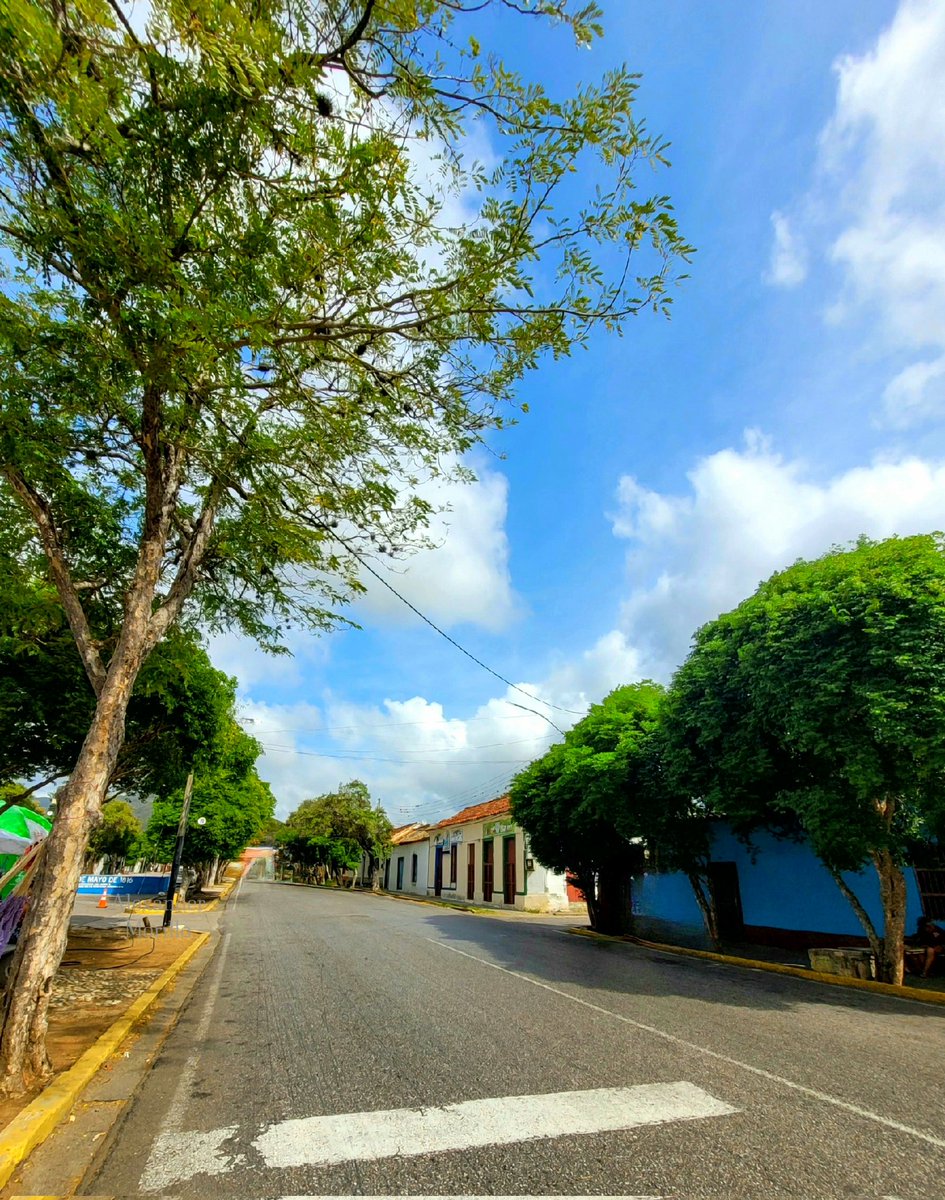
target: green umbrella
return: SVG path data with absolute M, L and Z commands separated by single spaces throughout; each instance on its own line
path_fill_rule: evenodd
M 44 816 L 22 806 L 14 805 L 0 812 L 0 875 L 5 874 L 26 851 L 35 843 L 44 839 L 51 828 L 51 822 Z M 3 892 L 8 893 L 16 884 L 17 880 L 13 880 Z

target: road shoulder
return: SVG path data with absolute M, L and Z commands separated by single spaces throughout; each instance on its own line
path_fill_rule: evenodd
M 59 1076 L 0 1132 L 0 1197 L 19 1195 L 68 1195 L 74 1193 L 120 1122 L 128 1101 L 136 1092 L 196 984 L 212 958 L 218 939 L 214 934 L 204 933 L 133 1003 L 69 1070 Z

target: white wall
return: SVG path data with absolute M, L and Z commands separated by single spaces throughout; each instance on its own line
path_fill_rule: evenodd
M 404 893 L 426 896 L 427 892 L 429 839 L 425 838 L 423 840 L 404 843 L 393 847 L 389 864 L 387 890 L 397 893 L 397 869 L 398 859 L 403 858 L 404 862 L 403 877 L 403 885 L 400 891 Z M 412 879 L 412 857 L 417 855 L 417 877 L 415 883 Z M 382 883 L 384 877 L 382 867 Z
M 431 835 L 429 845 L 427 895 L 435 895 L 435 844 L 438 836 L 443 844 L 443 869 L 442 898 L 502 908 L 510 907 L 504 901 L 505 837 L 515 837 L 515 858 L 516 892 L 514 903 L 516 909 L 531 911 L 569 911 L 565 878 L 533 860 L 533 870 L 526 871 L 526 839 L 523 829 L 512 826 L 512 833 L 505 832 L 505 826 L 512 824 L 501 818 L 458 825 Z M 483 890 L 483 844 L 491 837 L 493 847 L 493 894 L 491 900 L 484 899 Z M 457 869 L 455 885 L 451 880 L 450 865 L 450 844 L 455 841 L 457 851 Z M 471 896 L 468 886 L 468 870 L 470 847 L 474 855 L 474 884 Z

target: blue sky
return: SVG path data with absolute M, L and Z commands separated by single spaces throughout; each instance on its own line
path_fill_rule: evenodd
M 637 114 L 672 142 L 672 169 L 651 181 L 672 194 L 683 233 L 698 248 L 689 279 L 677 292 L 672 321 L 641 315 L 620 339 L 600 335 L 568 361 L 546 363 L 519 390 L 531 413 L 474 457 L 479 483 L 443 489 L 434 499 L 452 507 L 436 534 L 442 544 L 389 576 L 393 583 L 470 650 L 546 704 L 533 704 L 481 670 L 376 587 L 352 613 L 363 628 L 320 638 L 293 637 L 294 659 L 269 659 L 236 638 L 217 638 L 213 657 L 240 679 L 242 716 L 267 748 L 260 772 L 272 781 L 283 817 L 299 801 L 355 776 L 365 779 L 396 822 L 444 815 L 472 800 L 498 795 L 508 778 L 571 722 L 612 687 L 648 675 L 668 681 L 696 626 L 733 606 L 775 569 L 859 535 L 904 534 L 945 527 L 945 88 L 945 6 L 935 0 L 806 2 L 621 0 L 605 5 L 606 38 L 591 51 L 576 51 L 562 32 L 509 21 L 492 34 L 515 67 L 567 89 L 623 60 L 643 74 Z M 530 704 L 544 715 L 524 712 L 508 702 Z

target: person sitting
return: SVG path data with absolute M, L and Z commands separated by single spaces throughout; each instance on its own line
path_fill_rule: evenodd
M 945 954 L 945 930 L 924 915 L 919 918 L 915 934 L 910 939 L 909 953 L 907 957 L 910 967 L 914 965 L 921 968 L 920 973 L 923 978 L 928 978 L 937 960 Z

